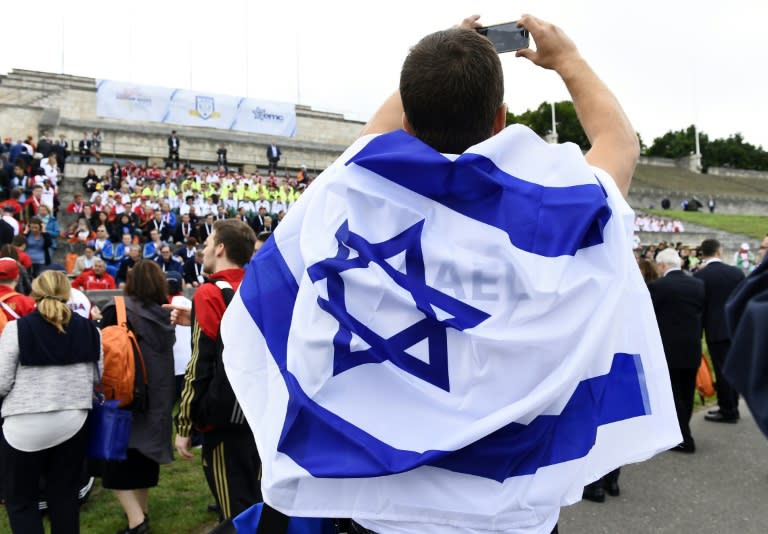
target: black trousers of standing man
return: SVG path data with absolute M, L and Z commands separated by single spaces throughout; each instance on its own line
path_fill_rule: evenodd
M 684 445 L 694 445 L 694 441 L 692 437 L 689 425 L 693 409 L 697 368 L 670 368 L 669 370 L 673 395 L 679 424 L 683 439 Z
M 722 371 L 723 366 L 730 347 L 730 341 L 713 342 L 709 343 L 708 346 L 715 372 L 715 388 L 717 395 L 720 413 L 725 417 L 739 418 L 738 401 L 739 395 L 725 378 Z

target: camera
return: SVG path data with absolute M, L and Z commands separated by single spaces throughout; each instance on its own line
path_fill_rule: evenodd
M 502 53 L 521 49 L 529 47 L 529 33 L 526 29 L 517 26 L 517 21 L 478 28 L 476 31 L 490 40 L 496 49 L 497 53 Z

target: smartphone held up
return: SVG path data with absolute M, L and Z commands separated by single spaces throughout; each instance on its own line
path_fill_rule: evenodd
M 517 21 L 478 28 L 476 31 L 482 35 L 486 36 L 493 44 L 496 49 L 497 53 L 502 53 L 527 48 L 529 47 L 529 32 L 525 29 L 517 26 Z

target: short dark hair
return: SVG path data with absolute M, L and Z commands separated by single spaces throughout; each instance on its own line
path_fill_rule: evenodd
M 153 261 L 147 260 L 139 260 L 129 269 L 126 280 L 124 291 L 126 295 L 135 297 L 143 303 L 148 304 L 154 303 L 161 305 L 168 303 L 168 287 L 165 275 L 159 265 Z
M 266 241 L 272 234 L 272 232 L 268 231 L 261 231 L 257 236 L 257 241 L 262 242 L 266 242 Z
M 256 236 L 252 228 L 242 221 L 238 219 L 223 219 L 215 222 L 213 227 L 214 233 L 214 245 L 223 244 L 228 259 L 241 267 L 247 264 L 252 257 L 255 246 Z
M 707 239 L 702 242 L 700 247 L 701 253 L 704 257 L 711 257 L 715 256 L 718 251 L 721 247 L 720 242 L 716 239 Z
M 399 88 L 406 117 L 416 136 L 439 152 L 459 154 L 471 146 L 491 137 L 494 118 L 499 107 L 503 103 L 504 91 L 503 71 L 498 55 L 488 39 L 471 30 L 454 28 L 429 34 L 413 47 L 404 62 L 401 71 Z

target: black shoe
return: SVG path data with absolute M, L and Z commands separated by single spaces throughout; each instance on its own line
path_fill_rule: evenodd
M 216 503 L 212 503 L 207 506 L 207 511 L 212 513 L 216 513 L 218 514 L 220 510 L 218 505 Z
M 619 496 L 620 494 L 620 489 L 618 483 L 615 481 L 611 481 L 606 484 L 605 491 L 608 495 L 615 497 Z
M 148 517 L 145 516 L 145 518 L 142 523 L 133 528 L 127 528 L 120 530 L 115 534 L 150 534 L 150 530 Z
M 720 412 L 719 408 L 717 409 L 708 410 L 707 413 L 708 414 L 710 415 L 719 414 Z
M 704 416 L 705 420 L 712 422 L 727 423 L 735 423 L 739 420 L 739 416 L 734 416 L 724 415 L 720 410 L 715 413 L 709 413 Z
M 602 487 L 598 486 L 589 485 L 584 488 L 583 494 L 583 498 L 590 501 L 600 503 L 604 502 L 606 497 L 605 495 L 605 491 Z
M 695 452 L 695 443 L 689 443 L 683 442 L 672 448 L 670 451 L 686 453 L 691 454 Z

